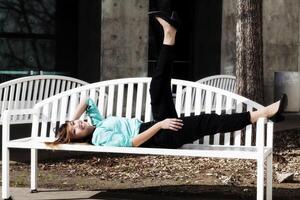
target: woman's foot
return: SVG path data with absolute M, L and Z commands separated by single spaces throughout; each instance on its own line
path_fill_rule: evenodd
M 180 20 L 176 11 L 175 12 L 174 10 L 170 16 L 167 12 L 161 11 L 152 11 L 148 13 L 150 15 L 148 16 L 158 17 L 163 19 L 167 22 L 177 30 L 179 28 L 180 24 Z
M 177 30 L 166 21 L 163 19 L 159 17 L 156 17 L 156 18 L 162 27 L 164 32 L 164 37 L 163 44 L 168 45 L 174 45 L 175 43 L 176 34 Z
M 271 107 L 270 111 L 270 115 L 268 117 L 271 121 L 275 122 L 279 122 L 284 120 L 284 116 L 282 114 L 287 106 L 288 100 L 286 93 L 281 96 L 281 99 L 275 103 L 274 104 L 276 105 L 271 104 L 270 107 Z
M 276 123 L 284 120 L 284 116 L 282 114 L 287 105 L 287 95 L 285 94 L 283 94 L 280 100 L 264 108 L 250 113 L 251 118 L 251 122 L 254 123 L 258 120 L 259 117 L 264 117 L 268 118 L 272 121 Z
M 177 14 L 174 12 L 173 12 L 171 17 L 168 16 L 167 13 L 160 11 L 154 11 L 149 13 L 150 16 L 154 16 L 160 24 L 162 26 L 164 33 L 164 37 L 163 44 L 168 45 L 173 45 L 175 44 L 175 40 L 177 29 L 179 26 L 179 20 Z

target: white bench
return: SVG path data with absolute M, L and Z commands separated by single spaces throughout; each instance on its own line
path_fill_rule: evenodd
M 88 96 L 94 99 L 101 112 L 107 116 L 111 115 L 138 118 L 144 121 L 151 121 L 151 111 L 149 89 L 150 78 L 128 78 L 100 82 L 91 84 L 64 92 L 44 100 L 36 104 L 32 109 L 6 110 L 3 115 L 2 176 L 2 197 L 7 199 L 10 195 L 9 190 L 9 150 L 12 148 L 31 149 L 31 191 L 36 191 L 37 187 L 37 154 L 39 149 L 52 149 L 43 142 L 54 140 L 54 133 L 52 129 L 70 118 L 70 114 L 73 113 L 79 100 Z M 54 149 L 61 150 L 96 152 L 101 152 L 160 155 L 187 156 L 222 158 L 251 159 L 257 161 L 257 199 L 262 200 L 264 196 L 264 161 L 267 161 L 267 173 L 266 192 L 268 200 L 272 199 L 272 158 L 273 136 L 273 122 L 261 117 L 256 124 L 247 126 L 244 130 L 221 134 L 218 133 L 212 136 L 205 136 L 202 142 L 197 141 L 192 144 L 186 144 L 180 149 L 171 149 L 131 147 L 102 147 L 90 145 L 76 144 L 63 144 L 59 145 Z M 181 111 L 182 101 L 182 89 L 186 88 L 185 103 L 185 110 L 184 115 L 191 115 L 191 102 L 192 90 L 196 91 L 196 101 L 201 99 L 202 92 L 205 91 L 205 113 L 211 113 L 212 107 L 216 108 L 215 112 L 218 114 L 253 110 L 264 107 L 252 101 L 230 92 L 213 87 L 193 82 L 173 79 L 172 84 L 176 89 L 176 99 L 175 104 L 177 112 Z M 13 115 L 26 114 L 33 115 L 31 137 L 14 140 L 9 140 L 10 136 L 15 133 L 10 132 L 10 120 Z M 105 109 L 103 101 L 106 92 L 108 95 L 107 107 Z M 195 113 L 200 115 L 201 105 L 195 108 Z M 222 110 L 222 101 L 226 101 L 226 110 Z M 216 96 L 215 105 L 212 105 L 212 95 Z M 252 138 L 256 138 L 255 142 Z
M 2 124 L 1 116 L 4 110 L 11 109 L 26 109 L 31 108 L 37 103 L 47 98 L 62 92 L 84 85 L 89 84 L 81 80 L 69 77 L 56 75 L 37 75 L 35 76 L 30 76 L 14 79 L 0 84 L 0 124 Z M 30 114 L 29 116 L 14 116 L 11 123 L 17 124 L 30 123 L 31 118 Z

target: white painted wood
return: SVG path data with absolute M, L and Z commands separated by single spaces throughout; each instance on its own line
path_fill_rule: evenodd
M 272 200 L 272 180 L 273 170 L 272 163 L 273 157 L 271 153 L 267 158 L 266 176 L 267 180 L 266 187 L 266 199 L 268 200 Z
M 118 87 L 118 95 L 117 100 L 112 102 L 113 108 L 117 107 L 117 115 L 123 106 L 119 106 L 118 102 L 125 96 L 127 97 L 125 113 L 131 115 L 132 111 L 136 112 L 135 116 L 142 115 L 143 109 L 139 110 L 140 106 L 145 109 L 145 120 L 150 120 L 151 112 L 149 89 L 150 78 L 129 78 L 127 79 L 119 79 L 100 82 L 87 85 L 64 92 L 43 100 L 36 104 L 31 111 L 17 110 L 8 110 L 4 120 L 6 123 L 3 127 L 9 127 L 11 116 L 22 114 L 30 114 L 33 116 L 32 127 L 32 136 L 29 138 L 23 138 L 6 142 L 4 146 L 10 148 L 45 149 L 51 149 L 44 142 L 53 140 L 53 133 L 47 134 L 42 133 L 42 137 L 38 137 L 38 128 L 40 116 L 47 120 L 51 119 L 51 122 L 58 120 L 63 124 L 69 117 L 67 110 L 71 110 L 76 107 L 76 103 L 72 103 L 73 95 L 76 99 L 83 98 L 84 94 L 94 95 L 96 100 L 100 99 L 99 94 L 101 94 L 101 88 L 110 87 Z M 272 147 L 273 143 L 269 141 L 273 136 L 273 124 L 264 119 L 259 119 L 258 123 L 252 126 L 256 126 L 256 133 L 251 130 L 245 130 L 254 133 L 258 139 L 256 146 L 235 146 L 227 144 L 225 138 L 224 145 L 214 137 L 214 144 L 186 144 L 180 149 L 171 149 L 151 148 L 113 147 L 99 147 L 91 145 L 73 144 L 64 144 L 56 146 L 58 150 L 63 150 L 95 152 L 130 153 L 139 154 L 162 155 L 190 156 L 203 157 L 230 158 L 253 159 L 258 161 L 257 170 L 258 174 L 257 177 L 258 199 L 264 194 L 263 187 L 263 164 L 265 157 L 267 160 L 272 153 Z M 250 100 L 233 93 L 217 88 L 197 83 L 173 79 L 172 84 L 177 88 L 175 104 L 177 111 L 182 111 L 182 89 L 186 87 L 185 105 L 184 111 L 189 115 L 194 110 L 198 114 L 203 110 L 208 113 L 214 111 L 220 115 L 224 106 L 226 101 L 226 113 L 231 113 L 233 108 L 233 101 L 238 101 L 237 111 L 241 111 L 238 107 L 244 103 L 247 107 L 247 111 L 251 108 L 257 109 L 262 108 L 262 106 Z M 205 104 L 203 109 L 199 105 L 194 108 L 191 104 L 188 109 L 188 102 L 193 100 L 187 100 L 193 94 L 195 95 L 195 102 L 200 102 L 202 98 L 205 98 Z M 141 94 L 144 94 L 142 87 L 139 84 L 147 85 L 146 100 L 142 102 Z M 267 193 L 272 194 L 270 188 L 270 178 L 267 177 Z M 266 145 L 264 144 L 265 124 L 267 124 L 267 138 Z M 113 93 L 108 90 L 108 104 Z M 134 85 L 137 85 L 137 91 L 136 96 L 134 94 Z M 38 163 L 32 157 L 32 165 Z M 102 88 L 103 98 L 104 98 L 106 91 Z M 133 97 L 136 97 L 136 103 L 133 103 Z M 127 89 L 122 91 L 122 87 Z M 10 135 L 10 131 L 5 130 Z M 71 95 L 71 101 L 68 100 Z M 55 110 L 60 110 L 59 112 L 55 112 Z M 35 189 L 36 185 L 31 187 Z M 215 100 L 215 104 L 211 103 Z M 54 113 L 57 113 L 56 117 Z
M 180 114 L 182 109 L 182 100 L 183 102 L 182 95 L 182 85 L 177 85 L 176 90 L 176 95 L 175 108 L 177 113 Z
M 216 114 L 221 115 L 222 111 L 221 108 L 222 110 L 222 95 L 217 93 L 216 98 Z M 214 135 L 214 145 L 216 145 L 220 144 L 220 133 L 218 133 Z
M 49 97 L 50 83 L 51 80 L 48 79 L 44 81 L 46 82 L 45 87 L 43 99 L 48 98 Z
M 126 106 L 126 116 L 127 118 L 131 118 L 132 116 L 132 109 L 133 93 L 133 88 L 134 84 L 133 83 L 129 83 L 128 86 Z
M 268 147 L 272 148 L 273 146 L 273 134 L 274 130 L 273 132 L 274 123 L 272 121 L 268 121 L 267 126 L 267 147 Z
M 8 97 L 9 87 L 5 87 L 4 92 L 3 98 L 3 102 L 1 110 L 1 113 L 3 113 L 5 109 L 6 111 L 8 104 Z
M 107 116 L 111 116 L 113 114 L 113 110 L 114 96 L 114 85 L 109 85 L 108 98 L 108 105 L 107 112 Z
M 50 118 L 48 118 L 49 114 L 49 104 L 46 104 L 43 108 L 42 117 L 42 121 L 41 136 L 42 138 L 46 138 L 47 136 L 46 137 L 47 131 L 47 124 L 50 120 Z
M 21 93 L 20 106 L 21 109 L 26 108 L 25 105 L 26 101 L 26 97 L 27 93 L 26 95 L 27 91 L 27 82 L 24 82 L 22 85 L 22 91 L 21 89 L 22 92 Z
M 251 145 L 252 141 L 252 124 L 251 124 L 247 126 L 246 125 L 245 140 L 245 146 L 251 146 L 252 144 Z M 249 105 L 247 105 L 247 111 L 249 112 L 253 111 L 253 107 Z
M 191 112 L 191 100 L 192 96 L 191 98 L 192 93 L 192 89 L 191 87 L 187 87 L 186 90 L 185 98 L 184 111 L 184 116 L 190 116 Z
M 138 83 L 137 93 L 136 100 L 135 118 L 137 118 L 137 119 L 141 120 L 142 109 L 143 93 L 143 83 Z
M 257 141 L 258 154 L 257 161 L 257 200 L 263 200 L 264 198 L 264 153 L 263 155 L 264 147 L 264 123 L 265 119 L 260 117 L 257 123 L 257 135 L 256 133 Z
M 151 99 L 149 89 L 150 91 L 150 84 L 147 84 L 146 100 L 145 113 L 145 122 L 147 122 L 151 120 L 151 105 L 150 107 L 151 103 Z
M 234 145 L 236 146 L 240 146 L 241 144 L 241 131 L 239 130 L 240 131 L 235 131 L 234 134 Z M 236 109 L 237 113 L 238 113 L 242 112 L 243 108 L 243 106 L 242 102 L 241 102 L 237 100 L 236 102 L 237 106 L 236 104 Z
M 58 109 L 58 100 L 54 100 L 56 101 L 53 101 L 53 105 L 51 111 L 51 119 L 50 134 L 50 138 L 53 138 L 54 140 L 55 136 L 55 132 L 53 131 L 55 127 L 56 129 L 56 122 L 59 121 L 58 118 L 59 114 Z
M 105 113 L 105 95 L 106 95 L 105 91 L 105 87 L 103 85 L 101 88 L 100 86 L 99 93 L 99 97 L 98 108 L 101 114 L 104 115 Z
M 51 84 L 50 89 L 49 97 L 53 96 L 55 93 L 55 86 L 56 80 L 50 80 L 50 86 Z
M 67 118 L 67 110 L 68 96 L 66 96 L 61 99 L 60 115 L 60 124 L 66 123 L 64 122 L 70 118 Z
M 209 114 L 211 113 L 212 105 L 212 92 L 210 91 L 206 91 L 205 107 L 205 114 Z M 205 145 L 209 145 L 209 142 L 210 136 L 205 136 L 203 139 L 203 144 Z
M 118 91 L 117 100 L 116 104 L 117 102 L 117 107 L 116 116 L 121 117 L 122 117 L 123 103 L 124 88 L 124 84 L 118 84 Z
M 13 109 L 13 103 L 15 99 L 14 97 L 15 93 L 15 85 L 11 85 L 13 86 L 10 86 L 9 96 L 8 103 L 8 109 Z
M 37 183 L 38 167 L 38 150 L 36 149 L 31 149 L 31 179 L 30 183 L 31 191 L 38 189 L 37 188 Z
M 202 90 L 199 88 L 197 88 L 195 94 L 195 102 L 201 102 L 201 98 L 202 98 L 201 96 Z M 197 114 L 198 116 L 201 112 L 202 108 L 202 104 L 200 103 L 198 104 L 194 104 L 195 108 L 194 108 L 196 116 Z
M 79 104 L 79 94 L 75 93 L 71 95 L 70 98 L 70 109 L 69 107 L 70 120 L 73 120 L 73 114 L 75 113 L 77 105 Z
M 38 94 L 38 101 L 41 101 L 43 98 L 44 88 L 45 80 L 40 80 L 40 82 Z
M 232 112 L 232 98 L 227 96 L 226 103 L 226 114 L 231 114 Z M 231 134 L 232 133 L 228 132 L 224 134 L 224 145 L 229 146 L 230 144 L 230 140 Z

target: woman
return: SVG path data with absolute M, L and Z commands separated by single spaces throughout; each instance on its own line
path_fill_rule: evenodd
M 51 144 L 67 143 L 79 141 L 87 141 L 95 145 L 104 146 L 135 147 L 141 146 L 146 147 L 177 148 L 187 143 L 190 143 L 204 136 L 204 134 L 209 135 L 217 133 L 229 132 L 241 129 L 248 125 L 257 121 L 259 117 L 266 117 L 276 122 L 283 121 L 282 113 L 287 103 L 287 98 L 284 94 L 280 100 L 262 109 L 256 111 L 232 114 L 228 115 L 205 114 L 194 116 L 178 118 L 172 98 L 170 85 L 171 79 L 171 69 L 173 60 L 175 39 L 178 26 L 178 21 L 174 12 L 170 18 L 166 13 L 159 12 L 152 12 L 151 15 L 155 16 L 162 27 L 164 32 L 164 38 L 162 47 L 156 70 L 152 78 L 150 85 L 150 89 L 151 103 L 154 121 L 150 122 L 144 123 L 136 119 L 129 119 L 118 117 L 109 117 L 105 119 L 99 112 L 97 107 L 91 99 L 87 99 L 81 102 L 78 106 L 71 121 L 68 121 L 59 128 L 56 132 L 57 140 Z M 79 120 L 80 117 L 85 111 L 91 119 L 92 126 L 87 122 Z

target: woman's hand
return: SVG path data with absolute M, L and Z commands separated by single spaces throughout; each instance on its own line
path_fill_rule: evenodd
M 168 118 L 164 120 L 159 122 L 160 124 L 161 129 L 169 129 L 175 131 L 177 131 L 182 128 L 183 124 L 181 119 L 173 118 Z

